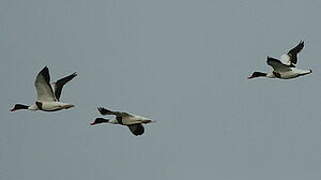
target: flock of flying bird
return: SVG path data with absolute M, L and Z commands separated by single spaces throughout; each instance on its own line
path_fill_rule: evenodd
M 37 93 L 37 99 L 34 104 L 30 105 L 31 106 L 20 104 L 15 104 L 13 108 L 10 111 L 12 112 L 23 109 L 34 111 L 39 110 L 50 112 L 56 111 L 64 109 L 68 109 L 74 107 L 74 104 L 65 103 L 60 101 L 61 92 L 64 85 L 78 75 L 75 73 L 60 79 L 58 81 L 50 83 L 50 77 L 48 67 L 44 67 L 38 74 L 35 81 L 35 85 Z M 98 107 L 98 111 L 103 115 L 115 115 L 116 117 L 115 119 L 111 119 L 97 118 L 90 125 L 94 125 L 102 123 L 107 123 L 118 124 L 127 126 L 134 135 L 142 135 L 144 132 L 144 128 L 142 124 L 156 122 L 148 118 L 125 112 L 112 111 L 102 107 Z
M 72 79 L 77 76 L 77 72 L 70 75 L 60 79 L 58 81 L 50 83 L 50 77 L 48 67 L 44 67 L 38 74 L 35 81 L 35 85 L 37 93 L 37 99 L 34 104 L 31 105 L 15 104 L 14 107 L 9 111 L 13 112 L 21 109 L 25 109 L 33 111 L 40 110 L 49 112 L 72 108 L 75 105 L 71 104 L 60 102 L 60 98 L 62 91 L 63 86 Z M 271 57 L 267 57 L 267 64 L 273 67 L 273 71 L 268 73 L 259 72 L 255 72 L 250 75 L 248 79 L 259 77 L 278 78 L 283 79 L 289 79 L 294 78 L 312 73 L 312 69 L 304 70 L 296 68 L 297 60 L 297 54 L 302 50 L 304 46 L 304 42 L 302 40 L 297 46 L 293 48 L 287 53 L 281 56 L 280 60 Z M 97 118 L 90 124 L 93 125 L 104 123 L 118 124 L 127 126 L 134 135 L 142 135 L 144 132 L 144 128 L 142 124 L 146 124 L 151 123 L 156 121 L 151 119 L 126 112 L 112 111 L 102 107 L 97 107 L 98 111 L 103 115 L 113 115 L 117 117 L 113 119 Z

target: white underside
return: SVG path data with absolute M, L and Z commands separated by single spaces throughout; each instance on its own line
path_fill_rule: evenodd
M 310 74 L 312 72 L 309 70 L 303 70 L 295 68 L 289 68 L 292 70 L 288 71 L 274 71 L 276 72 L 281 75 L 279 76 L 281 77 L 277 77 L 279 78 L 284 79 L 289 79 L 298 77 L 304 75 Z M 278 78 L 273 74 L 272 72 L 267 74 L 267 77 L 271 78 Z
M 123 125 L 127 125 L 140 124 L 144 124 L 154 122 L 156 121 L 153 121 L 147 118 L 140 116 L 126 116 L 124 117 L 123 117 L 122 121 Z M 108 122 L 115 124 L 119 124 L 117 120 L 115 119 L 113 119 Z
M 64 109 L 68 109 L 69 108 L 74 107 L 74 105 L 61 102 L 39 102 L 43 104 L 42 105 L 41 110 L 46 111 L 56 111 Z M 29 106 L 28 110 L 40 110 L 36 104 Z

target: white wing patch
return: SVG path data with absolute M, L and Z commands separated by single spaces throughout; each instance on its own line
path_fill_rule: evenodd
M 37 75 L 35 82 L 35 85 L 37 93 L 37 100 L 42 102 L 45 101 L 56 101 L 56 99 L 50 84 L 46 81 L 49 81 L 49 75 L 48 71 L 45 66 L 45 68 Z M 46 76 L 48 77 L 45 77 Z
M 286 65 L 291 65 L 290 56 L 287 54 L 283 54 L 280 58 L 281 62 Z

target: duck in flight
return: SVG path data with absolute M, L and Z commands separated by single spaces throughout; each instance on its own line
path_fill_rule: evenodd
M 148 118 L 132 114 L 125 112 L 112 111 L 102 107 L 97 107 L 98 111 L 103 115 L 115 115 L 116 117 L 115 119 L 111 119 L 97 118 L 90 124 L 93 125 L 104 123 L 107 123 L 118 124 L 127 126 L 134 135 L 139 136 L 137 135 L 142 135 L 144 132 L 144 128 L 142 124 L 145 124 L 154 122 L 156 122 Z
M 298 53 L 302 50 L 304 46 L 304 42 L 300 40 L 300 42 L 297 46 L 293 48 L 287 53 L 282 55 L 280 59 L 282 60 L 280 60 L 267 56 L 267 64 L 271 66 L 273 69 L 273 71 L 269 73 L 257 72 L 252 73 L 248 78 L 249 79 L 260 77 L 276 78 L 285 79 L 289 79 L 313 73 L 311 69 L 307 70 L 304 70 L 296 68 L 297 61 L 297 57 Z
M 37 99 L 35 103 L 35 104 L 29 106 L 27 105 L 19 104 L 15 104 L 13 108 L 9 111 L 13 112 L 22 109 L 30 110 L 34 111 L 39 110 L 50 112 L 51 111 L 56 111 L 64 109 L 68 109 L 72 107 L 74 107 L 74 105 L 66 103 L 60 102 L 60 98 L 62 91 L 63 86 L 77 75 L 77 73 L 74 73 L 70 75 L 60 79 L 57 81 L 50 84 L 50 77 L 48 67 L 46 66 L 39 72 L 36 78 L 35 82 L 35 86 L 37 93 Z

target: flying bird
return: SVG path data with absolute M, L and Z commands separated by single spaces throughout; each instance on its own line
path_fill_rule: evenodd
M 148 118 L 136 115 L 126 112 L 124 112 L 112 111 L 102 107 L 97 107 L 98 111 L 103 115 L 113 115 L 117 117 L 115 119 L 111 119 L 97 118 L 90 124 L 93 125 L 104 123 L 118 124 L 122 125 L 127 126 L 134 135 L 139 136 L 137 135 L 142 135 L 144 132 L 144 126 L 141 124 L 146 124 L 150 123 L 155 122 L 155 121 Z
M 304 45 L 304 41 L 300 41 L 300 43 L 285 54 L 283 54 L 279 60 L 268 56 L 267 59 L 267 64 L 271 66 L 273 69 L 273 71 L 268 73 L 260 72 L 255 72 L 251 74 L 248 78 L 249 79 L 260 77 L 276 78 L 285 79 L 289 79 L 294 78 L 312 73 L 312 69 L 306 70 L 304 70 L 296 68 L 297 60 L 298 60 L 297 56 L 299 52 L 303 49 Z
M 10 111 L 12 112 L 23 109 L 34 111 L 39 110 L 50 112 L 51 111 L 56 111 L 64 109 L 68 109 L 72 107 L 74 107 L 74 105 L 66 103 L 60 102 L 60 98 L 62 91 L 63 86 L 77 75 L 77 73 L 74 73 L 70 75 L 60 79 L 57 81 L 50 84 L 50 77 L 48 67 L 46 66 L 39 72 L 37 76 L 34 84 L 37 92 L 37 99 L 35 103 L 31 105 L 15 104 L 13 108 Z

